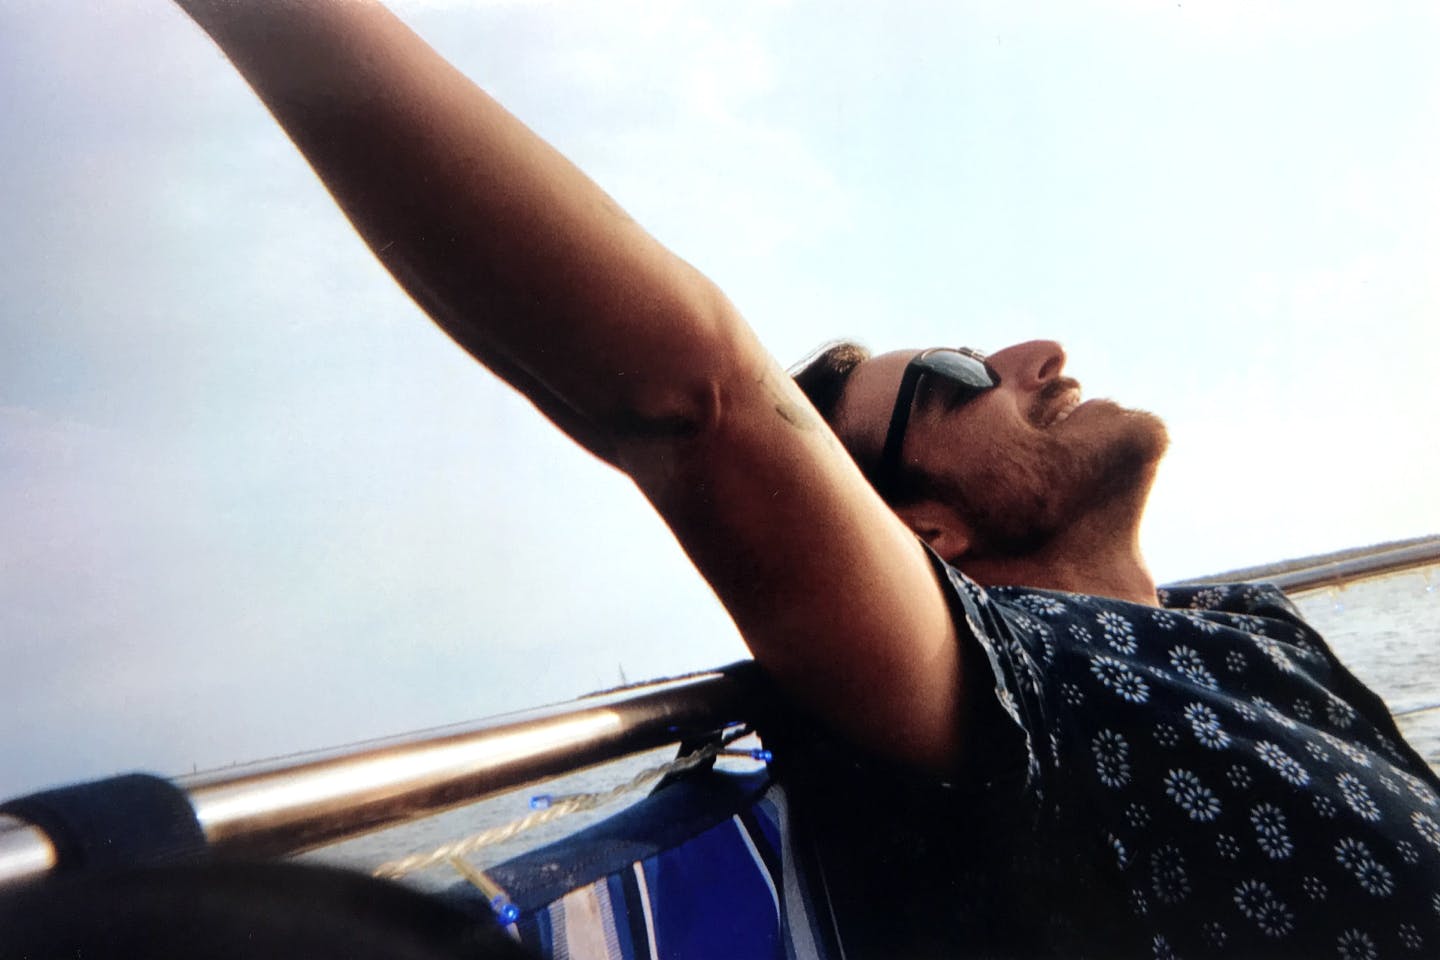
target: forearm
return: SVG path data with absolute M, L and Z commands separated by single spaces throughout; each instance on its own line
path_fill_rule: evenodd
M 702 415 L 704 384 L 722 358 L 713 347 L 740 323 L 713 285 L 654 241 L 582 173 L 452 67 L 383 7 L 360 0 L 180 0 L 182 6 L 215 39 L 309 161 L 361 235 L 415 300 L 459 343 L 553 412 L 561 404 L 602 433 L 650 424 L 678 424 Z

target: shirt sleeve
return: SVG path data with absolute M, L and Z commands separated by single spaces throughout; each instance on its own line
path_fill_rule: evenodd
M 1044 770 L 1052 762 L 1043 665 L 1055 649 L 1045 636 L 1048 626 L 1022 612 L 996 603 L 985 589 L 931 552 L 938 580 L 946 592 L 957 629 L 964 667 L 967 733 L 959 784 L 992 793 L 1002 800 L 1023 800 L 1036 812 L 1045 795 Z

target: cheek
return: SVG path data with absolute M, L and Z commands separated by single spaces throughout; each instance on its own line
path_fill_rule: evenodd
M 1002 512 L 1026 516 L 1042 522 L 1058 510 L 1063 510 L 1064 492 L 1072 486 L 1079 471 L 1077 458 L 1062 445 L 1031 431 L 1013 433 L 1006 441 L 991 436 L 983 447 L 973 451 L 963 483 L 976 501 L 985 503 L 991 513 Z

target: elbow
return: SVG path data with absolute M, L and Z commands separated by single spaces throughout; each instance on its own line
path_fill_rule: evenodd
M 724 296 L 717 291 L 698 307 L 672 312 L 664 323 L 665 335 L 655 338 L 654 351 L 634 358 L 633 369 L 615 368 L 616 402 L 610 424 L 619 446 L 646 449 L 658 444 L 691 448 L 717 432 L 739 396 L 758 385 L 770 361 L 754 336 Z

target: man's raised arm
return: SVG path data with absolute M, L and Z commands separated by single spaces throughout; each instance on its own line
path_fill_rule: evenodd
M 873 493 L 832 435 L 715 286 L 652 239 L 583 174 L 453 68 L 384 8 L 363 0 L 179 0 L 183 8 L 216 40 L 303 153 L 362 236 L 407 291 L 460 345 L 520 390 L 574 438 L 630 475 L 661 513 L 736 621 L 757 659 L 799 700 L 860 744 L 939 770 L 953 766 L 960 752 L 960 660 L 946 604 L 919 544 Z

